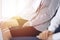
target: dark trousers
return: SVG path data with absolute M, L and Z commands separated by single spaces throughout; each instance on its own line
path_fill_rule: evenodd
M 56 29 L 54 33 L 56 33 L 60 32 L 60 24 L 59 27 Z

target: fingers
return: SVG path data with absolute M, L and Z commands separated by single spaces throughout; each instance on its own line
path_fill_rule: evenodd
M 42 33 L 41 35 L 40 33 L 40 38 L 45 40 L 46 39 L 48 38 L 48 34 L 44 33 Z
M 53 40 L 52 35 L 50 35 L 47 40 Z
M 47 31 L 45 31 L 41 33 L 37 36 L 37 38 L 45 40 L 49 37 L 49 32 Z

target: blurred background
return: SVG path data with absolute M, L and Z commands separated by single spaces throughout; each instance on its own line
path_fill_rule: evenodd
M 18 23 L 19 21 L 19 26 L 17 30 L 17 27 L 13 28 L 15 27 L 9 28 L 8 28 L 5 26 L 9 24 L 15 25 L 12 23 L 15 23 L 16 20 L 13 20 L 14 22 L 9 21 L 11 22 L 8 23 L 4 22 L 6 23 L 0 22 L 2 23 L 3 23 L 4 29 L 7 28 L 7 30 L 9 30 L 5 32 L 3 31 L 2 30 L 2 34 L 0 34 L 1 35 L 3 35 L 4 40 L 7 40 L 11 38 L 11 37 L 14 38 L 12 37 L 17 37 L 28 36 L 26 37 L 30 36 L 28 37 L 34 37 L 40 33 L 41 32 L 37 31 L 34 27 L 33 30 L 30 26 L 30 28 L 26 28 L 20 29 L 25 22 L 27 22 L 27 20 L 30 20 L 36 15 L 35 12 L 37 9 L 40 3 L 40 0 L 0 0 L 0 21 L 2 20 L 5 21 L 7 19 L 12 18 L 13 19 L 17 19 Z M 8 21 L 9 20 L 7 20 L 7 21 Z M 16 23 L 17 23 L 17 22 L 16 21 Z M 0 38 L 1 38 L 1 37 L 0 36 Z
M 10 18 L 14 16 L 19 16 L 25 19 L 29 20 L 35 15 L 34 11 L 35 12 L 37 8 L 40 3 L 40 0 L 0 0 L 0 19 L 3 18 L 5 19 Z

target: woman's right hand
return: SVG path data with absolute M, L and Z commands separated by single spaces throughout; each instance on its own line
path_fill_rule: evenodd
M 47 30 L 45 31 L 44 31 L 37 36 L 37 38 L 45 40 L 48 39 L 49 36 L 53 34 L 53 32 Z

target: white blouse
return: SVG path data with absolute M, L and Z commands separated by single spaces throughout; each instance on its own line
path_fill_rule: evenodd
M 57 29 L 55 28 L 58 28 L 60 24 L 60 8 L 59 8 L 57 13 L 55 17 L 51 20 L 51 24 L 48 29 L 48 30 L 53 32 Z
M 33 27 L 40 31 L 43 31 L 47 29 L 50 23 L 51 22 L 47 20 L 50 20 L 52 18 L 56 11 L 59 6 L 58 3 L 59 5 L 59 0 L 43 0 L 45 1 L 42 0 L 44 5 L 47 6 L 40 10 L 40 11 L 37 17 L 31 21 L 32 26 L 35 26 Z M 49 22 L 46 22 L 47 21 Z M 44 23 L 45 22 L 47 23 Z M 43 23 L 43 24 L 42 25 L 42 23 Z

